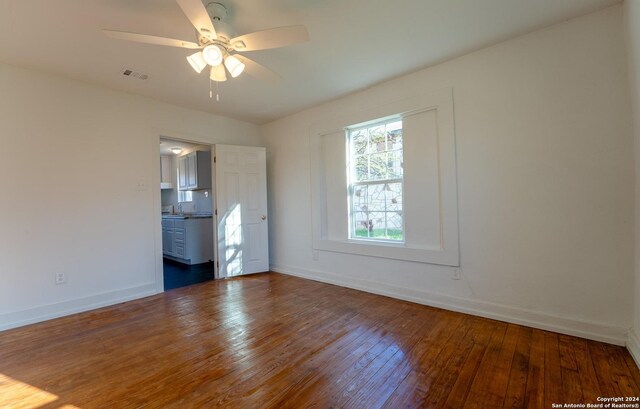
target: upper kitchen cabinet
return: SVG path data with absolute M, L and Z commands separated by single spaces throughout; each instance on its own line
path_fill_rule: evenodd
M 179 186 L 179 190 L 194 190 L 211 189 L 212 185 L 211 180 L 211 153 L 204 151 L 194 151 L 178 159 Z
M 161 167 L 161 189 L 174 189 L 174 175 L 175 171 L 172 165 L 172 157 L 163 155 L 160 159 Z

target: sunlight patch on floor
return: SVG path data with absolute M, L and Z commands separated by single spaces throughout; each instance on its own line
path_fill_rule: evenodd
M 38 408 L 38 407 L 54 401 L 59 398 L 55 395 L 30 385 L 13 379 L 0 373 L 0 407 L 5 408 L 17 409 Z
M 35 387 L 23 382 L 18 381 L 5 375 L 0 372 L 0 408 L 13 409 L 35 409 L 58 400 L 58 396 Z M 81 409 L 72 405 L 63 405 L 57 409 Z

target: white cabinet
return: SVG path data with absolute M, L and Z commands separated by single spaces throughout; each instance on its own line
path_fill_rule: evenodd
M 173 158 L 170 156 L 166 156 L 162 155 L 160 159 L 161 171 L 161 189 L 173 189 L 174 185 L 174 177 L 175 171 L 173 168 Z
M 185 238 L 186 234 L 185 233 L 187 224 L 187 220 L 174 220 L 174 233 L 173 237 L 174 245 L 174 256 L 181 259 L 187 259 L 185 249 Z M 196 259 L 196 262 L 190 264 L 196 264 L 199 262 Z
M 179 158 L 178 161 L 178 184 L 179 190 L 188 190 L 187 176 L 186 165 L 186 158 Z
M 185 161 L 186 159 L 186 166 L 187 188 L 190 189 L 194 189 L 198 188 L 198 180 L 199 182 L 197 165 L 198 163 L 197 156 L 197 152 L 190 154 L 186 156 Z
M 163 255 L 168 256 L 177 261 L 188 264 L 196 264 L 205 263 L 213 260 L 213 218 L 189 218 L 185 219 L 177 218 L 162 218 Z
M 172 220 L 168 220 L 162 219 L 162 234 L 163 254 L 173 256 L 175 253 L 174 249 L 175 245 L 174 240 L 174 224 Z
M 194 151 L 178 159 L 179 179 L 178 190 L 194 190 L 211 189 L 211 156 L 210 152 L 202 151 Z

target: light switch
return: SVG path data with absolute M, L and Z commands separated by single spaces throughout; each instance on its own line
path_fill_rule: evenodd
M 140 181 L 136 184 L 135 189 L 135 190 L 140 192 L 149 190 L 148 189 L 148 186 L 146 182 L 144 181 Z

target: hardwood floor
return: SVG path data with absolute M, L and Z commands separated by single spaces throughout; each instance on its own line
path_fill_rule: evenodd
M 0 333 L 0 408 L 157 408 L 225 407 L 234 408 L 402 408 L 423 407 L 446 408 L 551 408 L 553 403 L 597 403 L 597 397 L 640 396 L 640 373 L 625 348 L 424 306 L 274 273 L 268 273 L 228 280 L 212 281 L 167 292 L 160 295 Z

